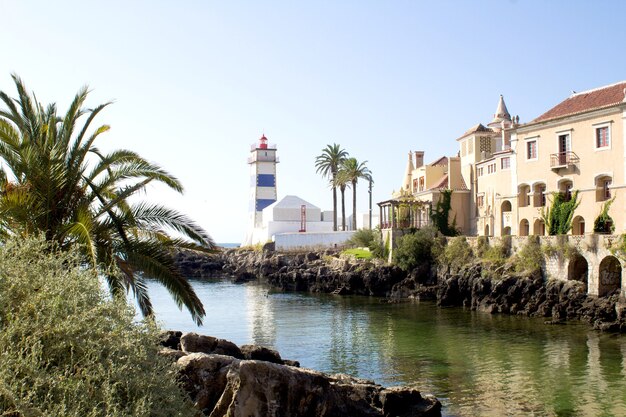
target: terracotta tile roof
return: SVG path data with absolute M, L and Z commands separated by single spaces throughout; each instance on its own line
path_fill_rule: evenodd
M 594 110 L 613 106 L 623 102 L 625 97 L 626 81 L 574 94 L 554 107 L 532 121 L 530 123 L 540 122 Z
M 442 157 L 433 162 L 428 165 L 430 166 L 447 166 L 448 164 L 448 157 L 444 156 L 442 156 Z
M 491 133 L 494 131 L 490 128 L 486 127 L 480 123 L 478 124 L 473 126 L 469 129 L 461 136 L 456 140 L 458 140 L 467 136 L 474 133 L 486 132 Z

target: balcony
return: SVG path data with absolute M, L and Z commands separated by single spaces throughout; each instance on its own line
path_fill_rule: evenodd
M 572 151 L 565 152 L 561 152 L 550 155 L 550 165 L 551 169 L 556 170 L 562 168 L 566 168 L 578 164 L 580 160 L 578 156 Z

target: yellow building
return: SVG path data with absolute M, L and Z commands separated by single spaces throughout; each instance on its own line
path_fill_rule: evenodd
M 418 227 L 425 222 L 424 207 L 437 203 L 444 188 L 453 190 L 452 208 L 450 219 L 456 218 L 457 226 L 463 234 L 492 236 L 513 235 L 542 235 L 546 233 L 541 210 L 550 204 L 552 193 L 557 192 L 570 196 L 575 190 L 579 191 L 580 206 L 576 209 L 571 233 L 578 235 L 593 232 L 594 221 L 607 201 L 615 198 L 608 215 L 613 218 L 616 233 L 626 232 L 626 177 L 626 131 L 623 124 L 626 119 L 626 81 L 574 94 L 532 121 L 524 124 L 519 124 L 519 118 L 511 116 L 501 95 L 492 121 L 486 126 L 478 123 L 458 138 L 459 152 L 457 157 L 443 157 L 428 165 L 423 164 L 424 152 L 410 153 L 402 186 L 389 201 L 380 203 L 383 228 L 396 228 L 390 220 L 399 213 L 392 208 L 400 201 L 414 200 L 423 203 L 417 210 L 423 211 L 411 218 L 411 227 Z
M 593 225 L 605 201 L 616 198 L 608 214 L 614 219 L 615 233 L 623 233 L 626 229 L 625 217 L 626 201 L 624 190 L 626 180 L 624 176 L 626 157 L 624 121 L 626 117 L 626 81 L 574 94 L 532 121 L 519 126 L 511 131 L 511 146 L 515 151 L 516 167 L 512 181 L 517 199 L 501 199 L 511 202 L 516 209 L 513 233 L 521 235 L 536 234 L 546 234 L 539 213 L 542 207 L 550 204 L 550 193 L 557 192 L 570 196 L 574 190 L 578 190 L 581 202 L 574 215 L 572 234 L 581 235 L 593 231 Z

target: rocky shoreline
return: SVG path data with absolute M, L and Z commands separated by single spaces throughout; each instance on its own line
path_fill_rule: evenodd
M 283 360 L 277 351 L 254 345 L 244 345 L 240 347 L 227 340 L 190 333 L 183 334 L 176 331 L 167 331 L 162 333 L 160 354 L 172 360 L 179 380 L 195 405 L 203 414 L 213 417 L 232 416 L 250 417 L 283 416 L 287 417 L 306 416 L 327 417 L 346 416 L 381 417 L 393 416 L 406 417 L 433 417 L 441 415 L 441 403 L 431 395 L 422 395 L 418 390 L 408 387 L 396 387 L 386 388 L 371 381 L 355 378 L 342 374 L 330 375 L 308 369 L 299 368 L 297 361 Z
M 408 274 L 397 267 L 380 261 L 365 261 L 342 257 L 335 251 L 300 253 L 278 253 L 270 251 L 246 251 L 232 249 L 204 258 L 180 254 L 179 263 L 189 277 L 215 277 L 227 275 L 236 282 L 258 280 L 280 290 L 349 295 L 360 295 L 380 297 L 390 302 L 431 299 L 443 306 L 460 306 L 483 312 L 545 317 L 547 323 L 562 323 L 568 320 L 578 320 L 591 324 L 595 330 L 626 333 L 626 302 L 616 294 L 605 297 L 587 296 L 581 283 L 575 281 L 547 280 L 540 274 L 526 275 L 514 272 L 512 268 L 483 272 L 483 268 L 478 262 L 456 271 L 444 267 L 436 268 L 430 265 L 423 265 Z

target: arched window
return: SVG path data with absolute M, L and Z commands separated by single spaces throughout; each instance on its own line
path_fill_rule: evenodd
M 545 207 L 546 203 L 546 187 L 545 183 L 538 183 L 533 186 L 533 206 L 536 207 Z
M 595 178 L 596 194 L 596 202 L 604 201 L 608 200 L 612 198 L 612 191 L 611 187 L 612 183 L 612 177 L 609 175 L 600 175 Z
M 529 223 L 527 219 L 522 219 L 520 222 L 519 231 L 519 235 L 522 236 L 528 236 L 529 234 Z
M 526 184 L 522 184 L 518 186 L 518 206 L 521 207 L 526 207 L 530 205 L 530 186 Z
M 541 236 L 545 235 L 545 224 L 543 220 L 541 219 L 536 219 L 533 226 L 533 235 L 537 235 Z
M 577 216 L 573 218 L 572 223 L 572 234 L 575 235 L 584 235 L 585 233 L 585 222 L 583 217 L 581 216 Z

